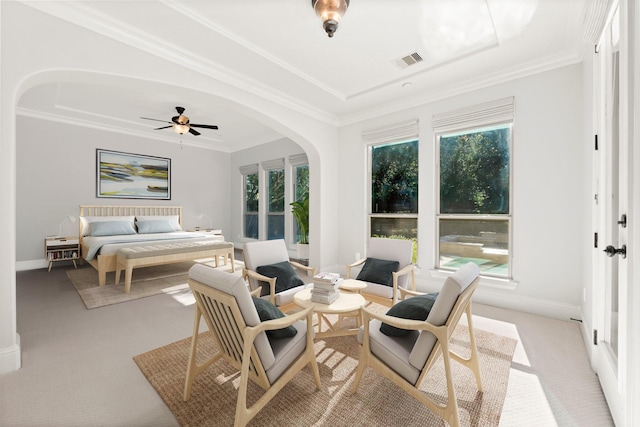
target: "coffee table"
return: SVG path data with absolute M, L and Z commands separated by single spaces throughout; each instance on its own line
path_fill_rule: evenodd
M 330 304 L 322 304 L 311 300 L 311 288 L 307 288 L 295 294 L 294 299 L 295 304 L 304 308 L 309 307 L 313 307 L 313 312 L 317 314 L 318 318 L 318 331 L 315 335 L 316 338 L 321 338 L 338 336 L 353 335 L 357 334 L 358 328 L 346 329 L 336 329 L 326 317 L 327 314 L 335 314 L 342 315 L 357 312 L 356 319 L 360 320 L 360 309 L 367 303 L 362 295 L 355 293 L 340 292 L 339 296 L 335 301 Z M 322 332 L 322 325 L 323 321 L 327 326 L 329 330 Z M 357 326 L 362 322 L 358 321 Z

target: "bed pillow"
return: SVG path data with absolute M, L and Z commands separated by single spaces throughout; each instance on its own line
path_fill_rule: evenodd
M 298 286 L 305 285 L 301 278 L 300 279 L 291 265 L 287 260 L 279 263 L 257 267 L 256 272 L 260 274 L 271 278 L 276 277 L 275 292 L 278 293 Z M 269 286 L 267 282 L 260 282 L 263 288 L 263 294 L 265 294 L 265 287 L 267 295 L 269 292 Z
M 394 261 L 382 260 L 374 258 L 367 258 L 361 270 L 356 279 L 357 280 L 379 284 L 389 286 L 393 286 L 393 281 L 392 272 L 396 272 L 399 267 L 399 261 Z
M 270 301 L 260 298 L 252 297 L 252 299 L 261 322 L 267 321 L 284 317 L 284 315 L 281 310 L 274 305 Z M 269 330 L 265 331 L 269 338 L 287 338 L 295 336 L 297 332 L 296 328 L 291 325 L 281 329 Z
M 175 230 L 170 220 L 162 219 L 158 220 L 136 221 L 137 230 L 140 234 L 163 233 L 174 232 Z
M 90 224 L 89 229 L 90 236 L 102 236 L 123 235 L 127 235 L 136 234 L 136 230 L 134 228 L 132 223 L 127 221 L 98 221 Z
M 91 231 L 90 224 L 98 222 L 102 222 L 123 221 L 130 222 L 133 227 L 135 218 L 134 216 L 81 216 L 80 219 L 82 226 L 82 236 L 86 236 L 90 235 Z
M 172 231 L 181 231 L 182 229 L 180 225 L 179 219 L 179 215 L 157 215 L 155 216 L 136 216 L 136 221 L 139 222 L 153 221 L 162 220 L 168 221 L 171 225 L 173 229 Z
M 406 299 L 399 302 L 388 310 L 386 314 L 390 316 L 407 319 L 425 321 L 428 316 L 439 293 L 429 293 L 431 294 L 421 295 Z M 388 336 L 397 337 L 406 335 L 411 331 L 404 329 L 398 328 L 385 323 L 382 323 L 380 327 L 380 332 Z

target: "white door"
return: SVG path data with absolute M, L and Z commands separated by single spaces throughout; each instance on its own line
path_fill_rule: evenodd
M 626 48 L 627 27 L 621 17 L 626 15 L 627 0 L 622 0 L 619 6 L 614 2 L 612 13 L 603 33 L 596 57 L 596 118 L 598 138 L 598 148 L 596 152 L 597 190 L 596 226 L 598 233 L 598 250 L 594 261 L 594 344 L 595 368 L 616 424 L 625 425 L 624 403 L 626 396 L 627 339 L 628 267 L 626 255 L 627 231 L 626 222 L 629 194 L 629 116 L 633 106 L 633 100 L 629 98 L 629 79 L 627 63 L 629 59 Z

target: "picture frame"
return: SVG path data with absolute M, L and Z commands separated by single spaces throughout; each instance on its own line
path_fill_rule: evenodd
M 166 200 L 171 200 L 171 159 L 160 157 L 100 149 L 96 149 L 96 197 L 101 198 L 143 199 Z

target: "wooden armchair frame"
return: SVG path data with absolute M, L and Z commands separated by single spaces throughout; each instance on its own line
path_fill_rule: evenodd
M 472 371 L 475 377 L 478 390 L 482 391 L 481 377 L 478 359 L 478 355 L 472 323 L 471 297 L 481 279 L 477 278 L 459 296 L 444 325 L 436 326 L 425 321 L 409 320 L 375 313 L 363 307 L 364 334 L 359 364 L 353 385 L 352 392 L 356 392 L 364 370 L 368 366 L 372 368 L 401 388 L 444 420 L 450 425 L 456 427 L 460 425 L 456 396 L 451 371 L 451 360 L 455 360 Z M 412 384 L 382 361 L 371 352 L 369 336 L 370 319 L 376 319 L 393 326 L 405 329 L 421 331 L 428 331 L 435 335 L 437 340 L 415 384 Z M 444 406 L 434 401 L 419 389 L 419 385 L 442 354 L 445 371 L 447 388 L 447 402 Z M 469 358 L 464 358 L 453 351 L 449 349 L 449 341 L 463 313 L 467 314 L 471 353 Z
M 269 283 L 269 287 L 270 291 L 269 295 L 269 299 L 272 304 L 276 305 L 275 297 L 276 293 L 275 288 L 277 277 L 271 278 L 260 274 L 253 270 L 245 268 L 243 270 L 243 276 L 247 282 L 252 279 Z M 309 267 L 294 261 L 288 260 L 294 269 L 298 269 L 304 271 L 308 276 L 312 276 L 316 275 L 317 269 L 313 267 Z M 284 311 L 296 307 L 295 302 L 278 307 Z
M 183 397 L 185 401 L 189 399 L 194 378 L 218 360 L 222 359 L 241 372 L 241 377 L 235 415 L 235 426 L 245 426 L 302 368 L 309 364 L 313 372 L 317 390 L 321 387 L 320 377 L 314 351 L 312 323 L 312 309 L 308 308 L 292 315 L 288 315 L 282 318 L 263 322 L 253 327 L 247 326 L 234 296 L 213 288 L 193 279 L 187 280 L 196 300 L 196 307 L 192 339 Z M 258 335 L 267 330 L 281 329 L 303 319 L 306 320 L 306 348 L 272 384 L 269 379 L 257 352 L 254 341 Z M 206 323 L 214 338 L 218 351 L 199 366 L 196 362 L 200 317 L 205 319 Z M 249 378 L 266 391 L 251 407 L 247 407 L 247 392 Z

